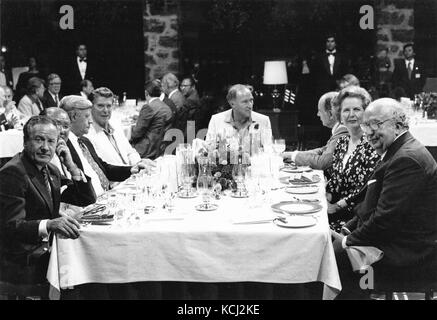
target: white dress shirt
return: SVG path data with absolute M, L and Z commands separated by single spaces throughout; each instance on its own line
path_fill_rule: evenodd
M 335 55 L 328 55 L 328 60 L 330 67 L 330 73 L 333 74 L 333 69 L 335 61 Z M 334 50 L 330 52 L 328 51 L 325 52 L 330 53 L 336 54 L 336 50 Z
M 59 96 L 58 94 L 54 94 L 49 91 L 48 91 L 51 96 L 56 103 L 57 101 L 57 107 L 61 106 L 60 105 L 60 101 Z
M 77 57 L 77 61 L 78 67 L 83 81 L 85 79 L 87 67 L 87 62 L 85 61 L 80 61 L 80 59 L 81 58 Z
M 131 146 L 123 131 L 122 126 L 116 121 L 110 118 L 109 123 L 110 129 L 108 133 L 98 124 L 94 121 L 91 126 L 89 132 L 85 135 L 93 144 L 99 157 L 107 163 L 115 165 L 134 165 L 139 162 L 141 158 L 137 151 Z M 108 134 L 112 133 L 116 147 L 115 147 Z M 117 152 L 116 146 L 118 150 Z
M 410 60 L 405 59 L 405 64 L 408 71 L 408 66 L 410 62 L 411 64 L 411 70 L 415 69 L 414 68 L 414 65 L 415 59 L 413 58 Z
M 85 175 L 91 178 L 91 182 L 97 197 L 104 193 L 104 190 L 100 182 L 100 180 L 96 172 L 94 171 L 89 163 L 83 154 L 82 149 L 79 144 L 77 136 L 72 132 L 70 132 L 69 135 L 69 139 L 78 154 L 83 166 L 83 171 Z

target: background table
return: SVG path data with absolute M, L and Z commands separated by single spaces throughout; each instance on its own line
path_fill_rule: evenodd
M 323 298 L 332 299 L 337 295 L 341 288 L 335 257 L 332 246 L 326 211 L 326 202 L 322 202 L 324 208 L 320 211 L 317 225 L 306 228 L 281 228 L 271 222 L 259 224 L 234 224 L 237 218 L 269 214 L 274 217 L 269 204 L 257 209 L 247 209 L 247 199 L 226 197 L 221 200 L 219 209 L 211 212 L 195 212 L 194 205 L 200 203 L 200 198 L 190 199 L 178 199 L 176 205 L 178 212 L 157 214 L 146 218 L 149 222 L 128 228 L 92 225 L 81 228 L 81 237 L 75 240 L 58 238 L 54 239 L 47 277 L 53 288 L 66 288 L 88 283 L 124 283 L 146 281 L 176 281 L 206 283 L 256 282 L 282 284 L 320 282 L 324 283 Z M 292 197 L 282 189 L 272 193 L 270 204 Z M 317 196 L 322 199 L 325 187 L 321 186 Z
M 417 122 L 413 122 L 415 121 L 410 122 L 410 131 L 413 136 L 426 146 L 433 147 L 437 147 L 437 120 L 420 120 Z
M 2 131 L 0 133 L 0 158 L 10 158 L 19 152 L 21 152 L 23 148 L 23 130 L 11 129 L 10 130 Z

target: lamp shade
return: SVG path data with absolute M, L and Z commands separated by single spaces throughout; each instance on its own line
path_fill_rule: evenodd
M 264 69 L 263 84 L 270 85 L 288 84 L 288 79 L 287 74 L 286 65 L 285 61 L 265 61 L 264 65 Z

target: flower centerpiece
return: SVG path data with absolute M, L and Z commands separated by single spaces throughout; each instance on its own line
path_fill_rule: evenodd
M 432 119 L 436 119 L 437 117 L 437 92 L 422 92 L 422 93 L 415 95 L 415 102 L 414 100 L 415 109 L 419 111 L 422 111 L 424 115 L 427 114 L 428 118 Z

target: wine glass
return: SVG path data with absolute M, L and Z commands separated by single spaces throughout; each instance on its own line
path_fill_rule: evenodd
M 213 188 L 213 177 L 210 175 L 205 175 L 200 175 L 199 176 L 197 180 L 197 189 L 200 194 L 202 197 L 203 202 L 200 207 L 205 210 L 209 210 L 210 208 L 210 199 L 212 194 Z
M 237 194 L 238 196 L 242 196 L 242 192 L 245 191 L 244 188 L 244 184 L 246 173 L 246 168 L 244 164 L 240 163 L 233 165 L 232 174 L 232 176 L 237 186 Z
M 279 155 L 280 154 L 285 151 L 286 147 L 285 140 L 283 139 L 275 139 L 273 143 L 273 148 L 275 153 Z

